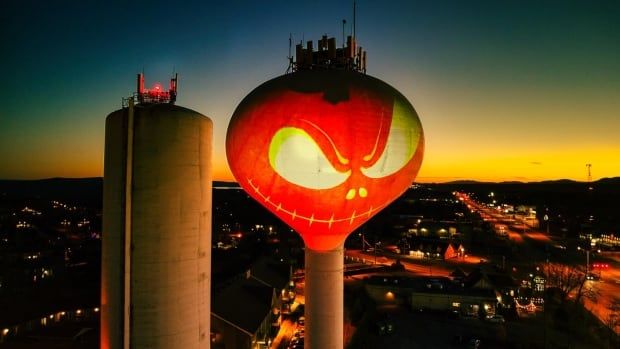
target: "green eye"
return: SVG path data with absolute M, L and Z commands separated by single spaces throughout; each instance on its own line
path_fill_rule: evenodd
M 373 178 L 380 178 L 388 176 L 397 172 L 401 169 L 412 159 L 419 141 L 421 128 L 416 118 L 413 117 L 415 112 L 396 98 L 394 103 L 393 114 L 388 137 L 383 153 L 373 165 L 367 168 L 361 168 L 362 173 L 368 177 Z
M 337 171 L 331 164 L 313 139 L 304 130 L 293 127 L 284 127 L 276 132 L 271 141 L 269 148 L 269 162 L 275 172 L 288 181 L 300 186 L 311 189 L 325 189 L 334 187 L 345 182 L 350 175 L 352 171 L 341 172 Z

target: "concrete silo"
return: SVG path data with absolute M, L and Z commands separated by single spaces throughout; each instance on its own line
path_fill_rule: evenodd
M 176 78 L 172 79 L 170 91 L 160 91 L 161 87 L 145 90 L 141 73 L 138 77 L 138 94 L 127 101 L 126 106 L 110 114 L 106 119 L 105 146 L 102 259 L 101 324 L 101 349 L 158 348 L 210 348 L 211 207 L 212 170 L 211 165 L 212 141 L 212 123 L 210 119 L 194 111 L 174 105 L 176 94 Z

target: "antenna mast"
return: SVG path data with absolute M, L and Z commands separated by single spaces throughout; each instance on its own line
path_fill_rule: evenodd
M 286 71 L 287 74 L 293 70 L 293 65 L 292 46 L 292 33 L 289 33 L 289 46 L 288 59 L 289 63 L 288 67 Z
M 357 2 L 353 1 L 353 39 L 357 38 L 356 37 L 356 3 Z
M 327 70 L 331 69 L 344 70 L 349 70 L 361 73 L 366 75 L 366 68 L 367 56 L 366 52 L 362 47 L 357 45 L 356 36 L 356 2 L 353 0 L 353 19 L 352 30 L 347 33 L 347 20 L 342 18 L 342 48 L 337 48 L 336 37 L 329 37 L 326 33 L 318 40 L 317 51 L 314 50 L 313 41 L 304 42 L 303 33 L 301 42 L 295 44 L 295 57 L 292 53 L 292 34 L 289 35 L 289 53 L 288 57 L 289 63 L 286 73 L 295 72 L 302 70 Z
M 345 29 L 346 19 L 342 19 L 342 46 L 344 49 L 345 45 Z

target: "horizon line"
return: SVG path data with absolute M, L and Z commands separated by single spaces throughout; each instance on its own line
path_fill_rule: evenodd
M 491 180 L 464 178 L 466 177 L 449 177 L 421 177 L 424 178 L 432 178 L 436 179 L 445 178 L 451 178 L 451 180 L 428 181 L 418 181 L 419 177 L 411 184 L 449 184 L 457 182 L 470 182 L 484 184 L 521 183 L 526 184 L 530 183 L 553 182 L 567 181 L 586 184 L 589 183 L 595 183 L 602 180 L 620 178 L 620 176 L 608 177 L 602 177 L 592 181 L 571 179 L 569 178 L 545 179 L 537 179 L 533 180 L 519 179 Z M 32 178 L 23 178 L 19 179 L 15 178 L 0 178 L 0 181 L 35 181 L 58 180 L 78 180 L 99 179 L 103 180 L 103 176 L 88 176 L 84 177 L 54 177 Z M 238 183 L 236 180 L 224 179 L 213 179 L 212 182 Z

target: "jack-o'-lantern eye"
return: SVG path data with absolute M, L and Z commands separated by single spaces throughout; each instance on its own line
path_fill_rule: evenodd
M 388 176 L 397 172 L 403 168 L 412 159 L 419 141 L 421 128 L 416 123 L 417 118 L 411 117 L 413 111 L 396 98 L 394 104 L 391 124 L 388 137 L 383 153 L 374 164 L 366 168 L 362 167 L 361 170 L 364 175 L 371 178 L 380 178 Z
M 337 171 L 332 165 L 311 136 L 302 129 L 293 127 L 284 127 L 276 132 L 271 141 L 269 148 L 269 161 L 272 168 L 282 177 L 290 182 L 303 187 L 311 189 L 325 189 L 334 187 L 346 181 L 352 171 L 341 172 Z

